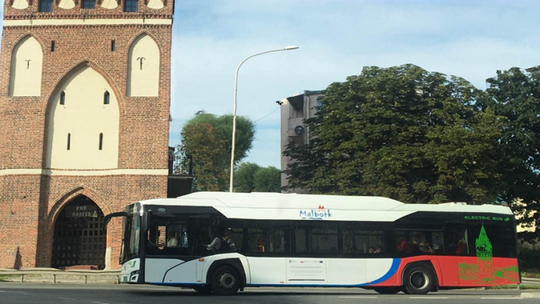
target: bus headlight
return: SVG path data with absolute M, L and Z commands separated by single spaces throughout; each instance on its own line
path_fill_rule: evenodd
M 136 270 L 136 271 L 131 272 L 129 281 L 132 282 L 136 282 L 138 281 L 139 271 L 140 270 Z

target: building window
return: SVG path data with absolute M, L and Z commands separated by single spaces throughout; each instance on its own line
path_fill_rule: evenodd
M 52 8 L 53 0 L 40 0 L 39 5 L 39 12 L 52 12 Z
M 108 91 L 105 91 L 104 96 L 104 104 L 107 105 L 110 103 L 110 95 Z
M 55 50 L 55 41 L 53 41 L 55 40 L 51 41 L 51 52 L 54 52 Z
M 95 0 L 82 0 L 82 8 L 85 9 L 94 9 L 95 7 Z
M 63 90 L 60 95 L 60 105 L 65 105 L 65 93 Z
M 124 8 L 124 12 L 137 12 L 138 8 L 138 0 L 125 0 Z
M 99 150 L 102 150 L 103 146 L 103 133 L 100 133 L 99 138 Z
M 72 134 L 68 133 L 67 140 L 67 150 L 70 150 L 70 147 L 71 135 Z
M 115 40 L 111 40 L 111 51 L 113 51 L 114 53 L 115 49 Z

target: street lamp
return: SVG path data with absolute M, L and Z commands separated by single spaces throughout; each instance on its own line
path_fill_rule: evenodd
M 287 46 L 287 47 L 279 49 L 270 50 L 252 55 L 244 59 L 239 65 L 236 70 L 235 76 L 234 93 L 234 101 L 233 120 L 232 143 L 231 155 L 230 176 L 230 191 L 232 194 L 233 190 L 234 168 L 235 139 L 236 131 L 236 122 L 237 100 L 237 91 L 238 75 L 240 67 L 249 59 L 253 57 L 273 52 L 285 51 L 298 49 L 300 47 L 294 46 Z

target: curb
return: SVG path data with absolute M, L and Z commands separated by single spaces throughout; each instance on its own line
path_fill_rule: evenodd
M 540 292 L 529 292 L 525 293 L 521 293 L 521 298 L 528 298 L 526 299 L 535 298 L 540 298 Z
M 70 270 L 64 271 L 52 268 L 33 268 L 31 269 L 14 270 L 12 269 L 0 269 L 0 276 L 4 276 L 3 281 L 8 282 L 33 283 L 42 283 L 61 284 L 65 283 L 74 284 L 119 284 L 120 280 L 120 270 Z

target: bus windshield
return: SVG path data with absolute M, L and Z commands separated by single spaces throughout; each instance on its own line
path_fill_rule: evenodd
M 140 252 L 140 239 L 141 219 L 136 207 L 138 205 L 132 205 L 127 207 L 126 211 L 127 215 L 124 220 L 124 229 L 125 235 L 123 244 L 122 263 L 133 258 L 138 256 Z

